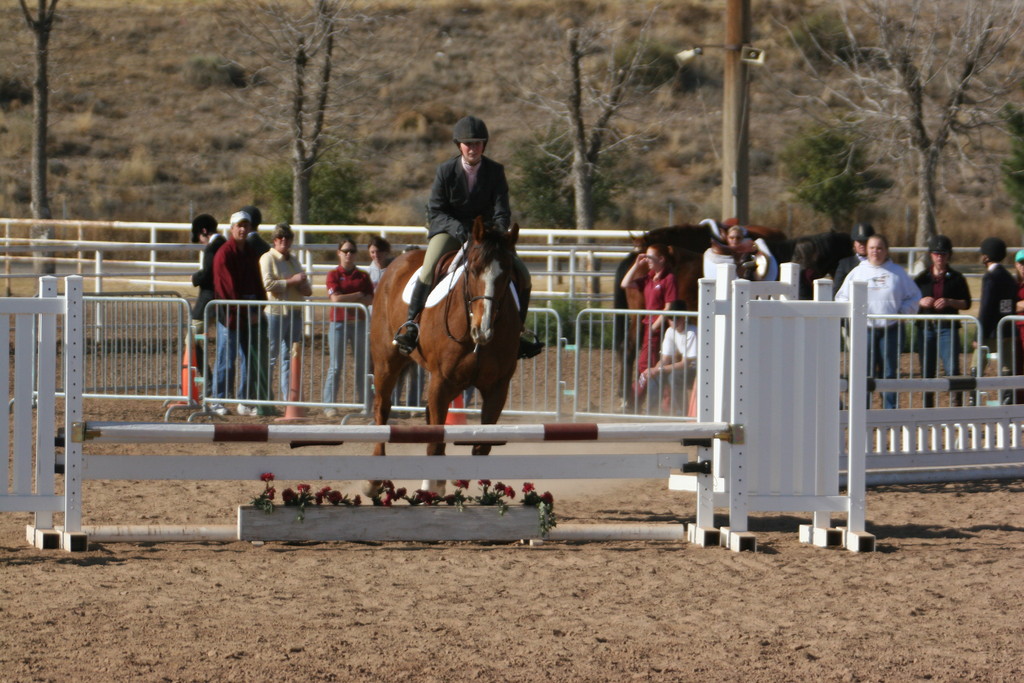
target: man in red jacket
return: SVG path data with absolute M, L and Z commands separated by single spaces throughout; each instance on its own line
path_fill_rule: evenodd
M 241 380 L 237 395 L 240 400 L 269 400 L 269 384 L 267 374 L 267 357 L 268 346 L 265 327 L 261 322 L 261 312 L 259 306 L 229 306 L 221 309 L 217 324 L 217 346 L 214 379 L 213 396 L 222 399 L 229 398 L 235 383 L 234 363 L 236 355 L 241 355 L 240 368 Z M 252 226 L 252 217 L 244 210 L 231 215 L 228 241 L 216 253 L 213 266 L 214 288 L 217 299 L 233 301 L 264 301 L 266 297 L 258 261 L 259 254 L 245 239 Z M 239 403 L 237 410 L 240 415 L 249 416 L 275 413 L 270 406 L 258 408 Z M 218 415 L 227 415 L 227 409 L 218 402 L 212 408 Z

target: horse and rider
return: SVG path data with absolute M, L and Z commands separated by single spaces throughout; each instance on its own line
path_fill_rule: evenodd
M 375 388 L 373 412 L 376 424 L 386 424 L 390 415 L 392 390 L 404 370 L 414 361 L 430 374 L 426 400 L 427 424 L 444 425 L 450 403 L 468 387 L 476 388 L 481 398 L 480 423 L 495 424 L 502 413 L 519 358 L 529 358 L 541 353 L 544 345 L 524 332 L 531 290 L 530 274 L 514 251 L 520 228 L 511 222 L 508 186 L 503 166 L 483 155 L 489 135 L 484 121 L 469 115 L 456 123 L 452 137 L 460 153 L 438 166 L 427 209 L 429 239 L 427 249 L 405 252 L 386 268 L 376 291 L 370 332 Z M 438 494 L 444 490 L 445 481 L 424 481 L 424 489 Z M 427 455 L 444 455 L 445 443 L 428 443 Z M 473 446 L 474 455 L 486 455 L 494 444 L 480 443 Z M 377 456 L 386 453 L 382 442 L 373 450 Z M 370 482 L 368 491 L 380 486 L 380 482 Z
M 457 122 L 453 131 L 453 141 L 460 153 L 438 166 L 427 207 L 428 241 L 424 261 L 410 295 L 407 317 L 392 341 L 401 353 L 408 355 L 416 349 L 419 339 L 419 326 L 416 321 L 434 284 L 436 265 L 443 255 L 462 248 L 470 235 L 474 220 L 480 217 L 485 224 L 508 232 L 511 220 L 508 185 L 503 165 L 483 155 L 490 135 L 483 120 L 473 116 L 466 116 Z M 530 273 L 519 257 L 513 256 L 520 317 L 524 328 L 532 289 Z M 524 333 L 520 339 L 518 358 L 531 358 L 542 352 L 543 344 Z

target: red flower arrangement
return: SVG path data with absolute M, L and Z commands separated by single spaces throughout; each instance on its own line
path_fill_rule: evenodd
M 419 489 L 410 495 L 405 487 L 396 488 L 393 482 L 386 480 L 377 492 L 370 497 L 373 506 L 392 506 L 395 502 L 404 501 L 410 505 L 447 505 L 461 508 L 468 504 L 498 507 L 502 516 L 508 510 L 509 502 L 517 497 L 515 489 L 500 482 L 492 484 L 491 480 L 481 480 L 477 482 L 482 489 L 481 495 L 467 496 L 470 480 L 456 480 L 451 483 L 457 488 L 453 493 L 443 496 L 436 493 Z M 333 505 L 359 506 L 363 503 L 359 494 L 352 498 L 326 485 L 314 494 L 309 484 L 298 484 L 295 489 L 287 488 L 280 495 L 284 506 L 298 508 L 297 521 L 303 521 L 306 507 L 311 504 L 320 506 L 326 503 Z M 532 483 L 526 482 L 522 488 L 522 505 L 538 507 L 541 530 L 545 532 L 556 525 L 553 510 L 554 499 L 550 492 L 538 493 Z M 251 501 L 252 505 L 268 514 L 274 511 L 276 490 L 271 484 L 275 479 L 273 473 L 261 473 L 260 480 L 264 482 L 264 490 Z

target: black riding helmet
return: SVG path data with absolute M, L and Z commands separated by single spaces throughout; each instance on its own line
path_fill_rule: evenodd
M 472 116 L 466 116 L 459 120 L 455 125 L 453 131 L 453 142 L 457 145 L 461 142 L 476 142 L 481 141 L 486 143 L 489 137 L 487 128 L 484 122 L 479 118 Z
M 937 253 L 943 253 L 948 255 L 952 254 L 953 248 L 951 240 L 945 235 L 938 234 L 929 238 L 928 243 L 928 248 L 930 252 Z
M 981 243 L 980 252 L 991 260 L 995 262 L 1001 261 L 1005 258 L 1007 249 L 1005 243 L 1002 239 L 995 237 L 988 237 Z
M 217 225 L 216 219 L 211 214 L 200 214 L 193 219 L 191 230 L 192 239 L 192 243 L 198 243 L 201 235 L 206 234 L 211 234 L 216 231 Z

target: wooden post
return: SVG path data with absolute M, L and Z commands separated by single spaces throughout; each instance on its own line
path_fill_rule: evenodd
M 721 219 L 736 217 L 741 224 L 746 224 L 749 217 L 748 119 L 747 93 L 748 87 L 747 65 L 742 61 L 742 47 L 750 43 L 750 0 L 727 0 L 726 9 L 723 120 L 722 210 Z

